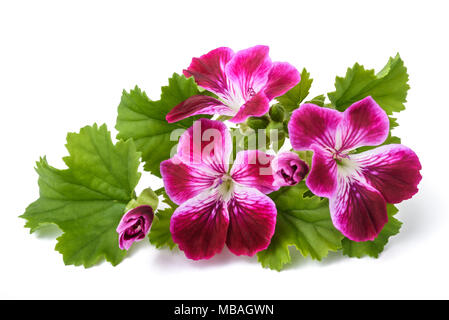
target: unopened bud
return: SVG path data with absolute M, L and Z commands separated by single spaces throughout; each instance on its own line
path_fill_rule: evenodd
M 270 120 L 268 116 L 265 115 L 261 117 L 249 117 L 246 122 L 247 125 L 251 128 L 255 130 L 261 129 L 265 129 L 268 125 L 270 122 Z
M 272 106 L 269 111 L 269 114 L 272 120 L 276 122 L 281 122 L 284 120 L 286 112 L 284 107 L 280 104 L 276 104 Z

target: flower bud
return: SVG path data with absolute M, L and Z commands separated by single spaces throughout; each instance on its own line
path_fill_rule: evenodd
M 261 117 L 249 117 L 246 122 L 249 127 L 255 130 L 261 129 L 265 129 L 268 125 L 270 122 L 270 120 L 268 116 L 265 115 Z
M 293 186 L 302 181 L 309 171 L 308 165 L 302 160 L 299 157 L 296 153 L 290 152 L 285 152 L 280 154 L 272 161 L 271 165 L 273 172 L 275 182 L 273 183 L 277 186 Z
M 120 249 L 124 250 L 128 250 L 134 242 L 138 242 L 145 238 L 148 233 L 154 217 L 153 209 L 147 205 L 142 205 L 128 211 L 122 218 L 116 230 L 119 235 L 119 245 Z
M 272 106 L 269 111 L 269 114 L 272 120 L 276 122 L 281 122 L 284 120 L 286 112 L 284 107 L 280 104 L 276 104 Z
M 149 188 L 148 188 L 143 190 L 137 199 L 133 199 L 126 205 L 126 213 L 122 218 L 116 230 L 119 235 L 119 247 L 123 250 L 128 250 L 131 246 L 133 242 L 137 242 L 145 238 L 148 233 L 154 217 L 154 212 L 158 206 L 158 196 Z

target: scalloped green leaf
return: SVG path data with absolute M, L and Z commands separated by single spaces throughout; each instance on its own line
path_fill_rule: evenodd
M 291 112 L 299 107 L 300 103 L 307 97 L 313 81 L 310 77 L 310 73 L 304 68 L 301 73 L 301 79 L 299 83 L 283 95 L 275 99 L 282 104 L 287 111 Z
M 194 120 L 198 119 L 199 116 L 193 117 L 174 123 L 167 123 L 166 116 L 171 109 L 181 102 L 194 95 L 203 94 L 209 94 L 208 92 L 200 91 L 193 79 L 174 73 L 172 77 L 168 80 L 168 86 L 163 86 L 160 100 L 156 101 L 150 100 L 145 92 L 136 86 L 134 89 L 129 92 L 123 91 L 120 103 L 118 107 L 118 113 L 116 125 L 118 132 L 117 139 L 128 139 L 132 138 L 134 140 L 138 150 L 142 152 L 142 160 L 145 162 L 144 169 L 159 177 L 160 177 L 160 163 L 170 157 L 171 150 L 177 143 L 177 139 L 184 130 L 192 126 Z
M 343 254 L 351 257 L 355 257 L 360 258 L 365 256 L 369 256 L 377 259 L 379 255 L 384 249 L 389 240 L 389 238 L 399 233 L 402 223 L 393 216 L 399 211 L 395 206 L 391 204 L 387 204 L 388 221 L 387 223 L 379 234 L 377 238 L 372 241 L 358 242 L 352 241 L 346 238 L 342 240 L 343 250 Z
M 402 60 L 398 54 L 393 58 L 391 57 L 388 62 L 382 70 L 376 74 L 373 69 L 367 70 L 361 65 L 357 63 L 351 68 L 348 68 L 345 77 L 336 77 L 335 85 L 336 91 L 328 93 L 328 97 L 337 110 L 342 111 L 346 110 L 351 104 L 364 98 L 370 96 L 390 115 L 394 112 L 399 112 L 405 109 L 404 103 L 406 102 L 407 93 L 409 88 L 408 82 L 409 76 Z
M 109 132 L 105 125 L 99 127 L 95 124 L 81 129 L 79 133 L 69 133 L 67 137 L 67 148 L 70 155 L 63 159 L 69 169 L 60 170 L 50 166 L 44 157 L 37 164 L 36 170 L 39 176 L 38 182 L 40 193 L 39 199 L 28 206 L 25 212 L 21 217 L 27 220 L 25 227 L 30 228 L 31 234 L 45 224 L 55 224 L 64 232 L 57 240 L 56 250 L 61 253 L 65 264 L 90 267 L 104 258 L 115 266 L 124 259 L 126 252 L 119 249 L 116 228 L 125 211 L 126 204 L 135 196 L 134 190 L 140 178 L 138 170 L 140 154 L 132 141 L 120 141 L 114 145 Z
M 277 216 L 276 229 L 269 246 L 266 250 L 262 251 L 257 254 L 259 262 L 265 267 L 280 271 L 286 264 L 291 262 L 289 247 L 292 246 L 296 247 L 304 257 L 309 256 L 313 259 L 320 260 L 327 256 L 330 251 L 336 251 L 341 249 L 341 243 L 343 236 L 333 225 L 330 216 L 328 200 L 315 196 L 311 196 L 307 193 L 309 190 L 303 181 L 294 187 L 285 187 L 269 195 L 276 204 L 277 212 Z
M 173 241 L 172 236 L 170 232 L 170 220 L 175 208 L 167 208 L 158 211 L 155 215 L 149 235 L 150 243 L 158 248 L 168 247 L 168 248 L 172 249 L 177 245 Z

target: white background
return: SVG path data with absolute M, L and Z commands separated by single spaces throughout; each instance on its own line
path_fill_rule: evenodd
M 449 25 L 447 1 L 229 1 L 0 1 L 0 172 L 1 200 L 0 223 L 0 298 L 108 298 L 143 299 L 192 298 L 274 299 L 325 298 L 449 298 L 448 201 L 448 91 Z M 35 161 L 45 154 L 52 166 L 63 167 L 61 158 L 67 154 L 64 147 L 66 133 L 92 123 L 107 123 L 115 137 L 115 117 L 122 90 L 132 88 L 137 84 L 156 100 L 170 75 L 188 66 L 191 59 L 219 46 L 228 46 L 237 51 L 258 44 L 267 44 L 271 47 L 270 55 L 274 61 L 288 61 L 301 70 L 305 65 L 314 79 L 312 95 L 332 91 L 335 75 L 344 75 L 347 68 L 357 61 L 369 68 L 381 69 L 390 57 L 399 51 L 408 68 L 411 88 L 406 109 L 399 116 L 400 127 L 395 131 L 420 157 L 423 167 L 420 191 L 414 198 L 399 205 L 399 217 L 404 223 L 401 234 L 392 239 L 379 259 L 350 259 L 334 253 L 321 263 L 293 255 L 294 263 L 281 273 L 261 268 L 255 258 L 236 257 L 225 251 L 209 261 L 197 262 L 187 260 L 180 251 L 156 250 L 146 240 L 133 247 L 128 258 L 115 268 L 106 262 L 89 269 L 64 265 L 60 254 L 54 250 L 57 231 L 48 229 L 30 236 L 19 217 L 27 205 L 38 198 L 37 176 L 33 168 Z M 145 176 L 138 188 L 159 184 Z

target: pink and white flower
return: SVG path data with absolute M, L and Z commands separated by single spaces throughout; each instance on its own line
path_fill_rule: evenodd
M 410 198 L 418 191 L 417 186 L 421 179 L 420 171 L 421 165 L 417 156 L 411 149 L 399 144 L 386 145 L 358 154 L 350 153 L 355 149 L 362 146 L 374 146 L 382 144 L 389 134 L 389 119 L 385 112 L 370 96 L 355 103 L 342 113 L 332 109 L 324 108 L 311 104 L 304 104 L 294 112 L 289 123 L 289 133 L 292 145 L 295 150 L 314 150 L 311 171 L 305 183 L 315 195 L 330 198 L 330 211 L 334 225 L 348 238 L 355 241 L 373 240 L 380 232 L 388 219 L 386 207 L 386 203 L 397 203 Z
M 274 184 L 270 163 L 273 157 L 257 150 L 239 152 L 231 169 L 229 163 L 232 150 L 231 134 L 222 122 L 205 119 L 199 119 L 180 138 L 176 155 L 161 163 L 161 172 L 166 192 L 172 201 L 179 205 L 171 218 L 170 229 L 174 241 L 188 258 L 196 260 L 210 258 L 221 251 L 226 243 L 230 251 L 237 255 L 252 255 L 268 247 L 275 228 L 277 210 L 274 203 L 266 194 L 278 189 Z
M 134 242 L 140 241 L 144 239 L 148 233 L 154 217 L 154 215 L 152 207 L 147 205 L 142 205 L 128 211 L 122 218 L 116 230 L 119 235 L 119 245 L 120 249 L 124 250 L 128 250 Z
M 193 58 L 188 70 L 184 70 L 184 75 L 188 77 L 193 76 L 197 84 L 207 90 L 217 95 L 218 99 L 205 95 L 195 95 L 180 103 L 171 110 L 166 117 L 168 122 L 175 122 L 194 115 L 203 114 L 219 114 L 233 117 L 230 121 L 237 123 L 243 122 L 250 116 L 263 116 L 269 109 L 269 103 L 272 99 L 285 93 L 300 81 L 300 75 L 297 69 L 285 62 L 272 62 L 268 55 L 269 47 L 259 45 L 234 53 L 230 48 L 222 47 L 213 50 L 199 58 Z

